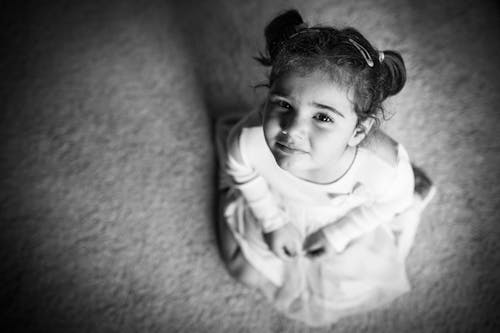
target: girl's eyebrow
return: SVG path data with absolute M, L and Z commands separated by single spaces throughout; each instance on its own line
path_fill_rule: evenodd
M 270 96 L 273 97 L 277 97 L 288 98 L 288 95 L 285 93 L 283 93 L 278 91 L 274 91 L 270 93 Z
M 334 108 L 330 106 L 322 104 L 316 102 L 312 102 L 311 104 L 316 107 L 321 109 L 325 109 L 335 113 L 344 118 L 346 117 L 341 113 L 341 112 Z

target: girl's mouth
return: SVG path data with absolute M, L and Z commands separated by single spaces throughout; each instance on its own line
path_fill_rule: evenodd
M 276 142 L 275 146 L 276 146 L 279 151 L 284 153 L 287 154 L 306 154 L 307 152 L 301 149 L 297 148 L 292 145 L 287 144 L 280 142 Z

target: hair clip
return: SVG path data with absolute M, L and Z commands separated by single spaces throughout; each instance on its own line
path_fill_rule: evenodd
M 379 51 L 378 54 L 379 58 L 377 59 L 379 59 L 379 63 L 382 63 L 384 60 L 385 56 L 384 51 Z
M 349 38 L 349 42 L 358 49 L 359 52 L 361 53 L 369 67 L 373 67 L 374 65 L 374 63 L 370 55 L 366 49 L 361 45 L 355 41 L 353 39 Z

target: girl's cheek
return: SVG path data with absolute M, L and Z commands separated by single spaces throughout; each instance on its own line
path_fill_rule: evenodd
M 272 120 L 267 117 L 265 117 L 263 122 L 263 126 L 264 134 L 268 143 L 275 136 L 274 131 L 274 127 Z
M 278 128 L 279 130 L 279 119 L 275 116 L 271 114 L 272 115 L 267 115 L 264 119 L 263 127 L 269 132 L 272 132 L 277 130 Z

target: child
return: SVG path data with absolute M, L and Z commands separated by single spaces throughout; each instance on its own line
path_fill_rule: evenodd
M 344 316 L 372 309 L 388 302 L 409 290 L 404 261 L 412 243 L 420 214 L 435 190 L 428 178 L 418 168 L 414 174 L 405 148 L 375 128 L 383 111 L 380 103 L 402 89 L 406 79 L 404 63 L 400 55 L 393 51 L 378 52 L 355 28 L 340 30 L 329 27 L 306 27 L 298 11 L 290 10 L 274 19 L 266 28 L 267 55 L 261 55 L 257 60 L 271 68 L 268 86 L 270 92 L 262 106 L 235 124 L 226 118 L 217 124 L 218 149 L 221 161 L 220 216 L 218 223 L 219 245 L 223 259 L 230 273 L 245 284 L 257 288 L 283 313 L 312 325 L 323 325 L 334 322 Z

